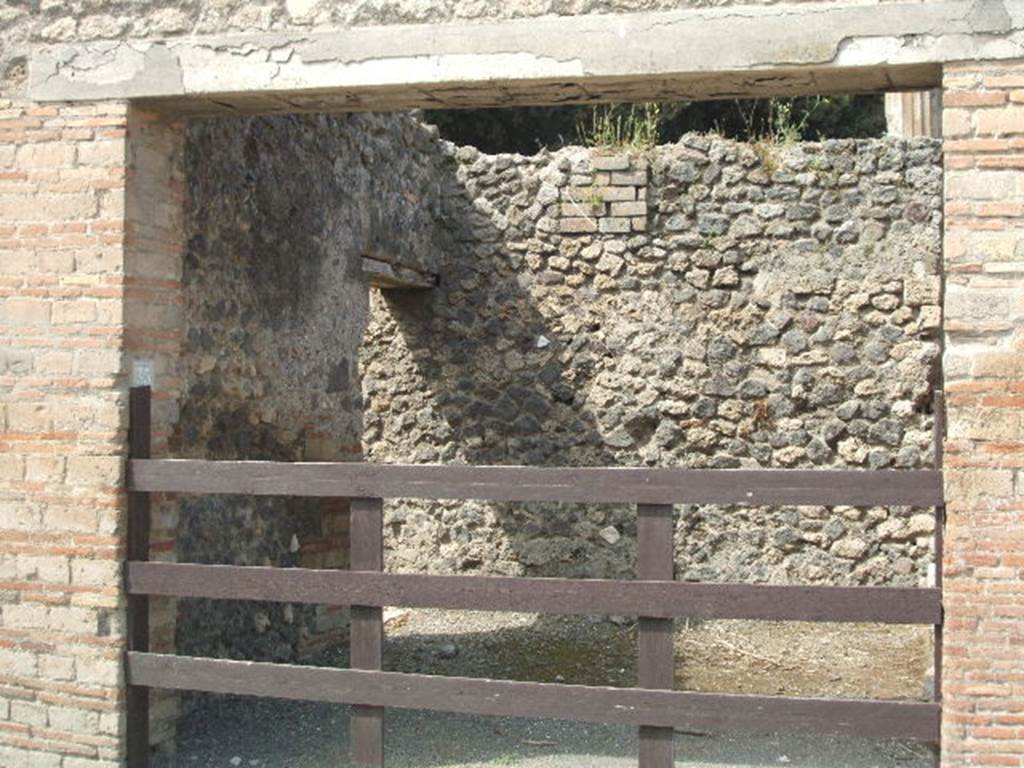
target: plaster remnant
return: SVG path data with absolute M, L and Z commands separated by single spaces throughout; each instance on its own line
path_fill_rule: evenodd
M 871 37 L 867 38 L 844 38 L 838 46 L 833 62 L 839 66 L 857 66 L 874 60 L 890 58 L 900 53 L 905 45 L 905 41 L 897 37 Z
M 318 5 L 318 0 L 286 0 L 286 8 L 289 14 L 293 18 L 300 18 L 308 15 Z
M 974 32 L 1004 33 L 1011 31 L 1011 19 L 1002 0 L 976 0 L 971 10 L 967 23 Z
M 448 103 L 444 87 L 459 83 L 459 106 L 531 102 L 606 99 L 702 98 L 712 94 L 738 98 L 757 89 L 747 79 L 754 72 L 769 72 L 787 78 L 779 93 L 841 92 L 936 86 L 942 62 L 1018 57 L 1024 45 L 1024 18 L 1010 14 L 1005 3 L 968 0 L 934 0 L 928 3 L 830 4 L 792 2 L 741 9 L 698 9 L 439 24 L 407 24 L 384 27 L 349 27 L 332 32 L 235 34 L 217 37 L 176 37 L 135 48 L 129 43 L 107 43 L 105 51 L 113 60 L 95 59 L 96 44 L 59 46 L 38 50 L 32 60 L 30 88 L 36 100 L 115 98 L 177 99 L 182 109 L 203 112 L 202 99 L 231 97 L 236 108 L 246 110 L 244 94 L 251 92 L 262 110 L 268 96 L 286 101 L 295 92 L 323 91 L 325 100 L 346 109 L 403 108 Z M 291 0 L 296 11 L 308 4 L 312 0 Z M 481 84 L 481 91 L 470 94 L 472 84 Z

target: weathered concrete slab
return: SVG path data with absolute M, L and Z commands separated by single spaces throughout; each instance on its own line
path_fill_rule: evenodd
M 564 16 L 465 24 L 387 26 L 314 33 L 293 32 L 62 45 L 38 50 L 31 61 L 31 93 L 38 100 L 123 98 L 167 100 L 189 110 L 255 112 L 493 105 L 646 98 L 724 98 L 753 94 L 922 88 L 938 84 L 938 65 L 945 61 L 1021 57 L 1024 53 L 1024 0 L 935 0 L 924 3 L 807 3 L 608 15 Z

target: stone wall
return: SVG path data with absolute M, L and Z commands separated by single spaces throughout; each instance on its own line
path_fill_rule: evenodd
M 947 272 L 945 373 L 948 396 L 946 582 L 943 766 L 1020 765 L 1024 763 L 1024 510 L 1021 500 L 1024 454 L 1024 173 L 1024 61 L 948 66 L 944 83 L 946 171 L 945 263 Z
M 931 463 L 931 393 L 938 373 L 940 151 L 936 141 L 873 141 L 749 146 L 698 135 L 646 153 L 612 154 L 574 148 L 533 157 L 487 156 L 437 140 L 433 131 L 407 118 L 353 116 L 223 120 L 195 123 L 188 134 L 188 250 L 184 267 L 185 336 L 180 417 L 171 444 L 175 455 L 215 458 L 358 459 L 377 461 L 620 465 L 915 468 Z M 682 578 L 827 582 L 924 582 L 931 557 L 931 515 L 922 510 L 730 509 L 685 509 L 677 534 L 677 565 Z M 634 549 L 632 509 L 388 503 L 389 568 L 621 577 L 631 573 Z M 344 566 L 345 510 L 282 500 L 213 499 L 183 501 L 177 552 L 182 561 Z M 288 659 L 337 638 L 341 617 L 327 610 L 186 601 L 179 610 L 178 644 L 184 651 Z M 368 252 L 441 273 L 441 287 L 422 291 L 367 291 L 358 260 Z
M 0 506 L 4 682 L 0 707 L 2 760 L 16 766 L 117 762 L 122 742 L 123 597 L 117 569 L 123 540 L 124 397 L 133 367 L 152 367 L 155 389 L 154 454 L 316 456 L 355 450 L 359 421 L 338 414 L 337 404 L 358 405 L 361 378 L 366 454 L 374 460 L 676 463 L 685 450 L 692 463 L 836 464 L 846 443 L 850 462 L 915 465 L 927 462 L 927 401 L 935 279 L 894 281 L 897 274 L 933 275 L 934 144 L 874 143 L 795 148 L 781 154 L 720 143 L 661 149 L 648 159 L 647 182 L 620 185 L 649 201 L 644 232 L 613 234 L 559 232 L 574 210 L 571 190 L 615 220 L 605 185 L 581 150 L 534 158 L 482 157 L 437 143 L 428 132 L 369 117 L 303 122 L 208 124 L 193 129 L 192 225 L 184 226 L 183 124 L 124 106 L 41 107 L 6 100 L 0 115 L 5 288 Z M 838 521 L 817 510 L 784 511 L 758 534 L 751 523 L 736 543 L 723 534 L 724 511 L 687 513 L 679 531 L 682 575 L 917 580 L 927 550 L 911 514 L 843 511 Z M 628 569 L 631 546 L 628 509 L 542 518 L 529 510 L 391 507 L 390 567 L 619 574 Z M 173 559 L 180 525 L 198 557 L 235 542 L 204 539 L 201 518 L 259 523 L 272 545 L 258 553 L 224 552 L 240 561 L 328 563 L 326 552 L 301 548 L 306 536 L 340 546 L 345 510 L 306 512 L 314 527 L 282 532 L 267 508 L 191 507 L 160 503 L 154 508 L 153 557 Z M 888 370 L 849 395 L 845 434 L 831 435 L 808 402 L 790 414 L 777 383 L 793 387 L 801 371 L 855 370 L 840 346 L 852 336 L 889 347 Z M 414 258 L 416 241 L 444 258 L 442 288 L 417 295 L 373 294 L 360 376 L 351 369 L 365 295 L 350 258 L 383 242 Z M 840 162 L 854 157 L 856 184 L 835 190 L 866 189 L 865 202 L 852 203 L 862 242 L 832 245 L 843 225 L 819 221 L 832 204 L 810 198 L 847 173 L 819 161 Z M 286 164 L 261 149 L 260 139 L 295 146 L 295 160 L 325 148 L 338 156 L 285 187 L 291 202 L 273 191 Z M 280 612 L 250 650 L 272 656 L 292 644 L 308 617 Z M 393 201 L 397 217 L 382 229 L 307 189 L 351 195 L 368 178 L 370 194 L 357 196 L 357 212 Z M 784 292 L 780 275 L 836 248 L 830 295 L 819 280 Z M 312 365 L 315 335 L 349 361 L 349 385 L 327 392 L 345 377 Z M 301 429 L 256 403 L 250 371 L 284 378 L 263 394 L 285 414 L 310 412 Z M 153 601 L 154 649 L 169 649 L 174 641 L 175 605 Z M 311 296 L 263 265 L 279 251 L 323 293 Z M 257 218 L 279 204 L 306 224 L 297 250 L 283 236 L 293 218 Z M 421 153 L 387 186 L 394 141 Z M 229 250 L 193 237 L 185 260 L 182 232 L 195 232 L 201 214 Z M 734 314 L 741 335 L 720 349 L 711 328 Z M 174 699 L 157 695 L 158 740 L 173 721 Z M 883 222 L 871 273 L 857 263 L 878 231 L 871 222 Z M 274 327 L 288 348 L 270 347 L 273 301 L 289 321 Z M 805 252 L 794 237 L 815 227 L 826 244 Z M 720 388 L 723 380 L 764 384 L 737 397 Z M 739 237 L 747 213 L 772 231 Z M 745 346 L 745 334 L 766 325 L 769 345 Z M 628 350 L 655 349 L 658 368 L 648 392 L 650 360 Z M 765 200 L 723 199 L 742 188 L 763 190 Z M 693 542 L 712 542 L 703 565 L 687 550 Z M 317 324 L 303 330 L 296 307 L 316 310 Z M 790 155 L 809 164 L 787 182 Z M 835 363 L 814 360 L 819 347 L 841 356 Z M 651 394 L 675 412 L 649 412 Z M 777 446 L 763 438 L 769 427 L 787 437 Z M 218 355 L 206 332 L 226 343 L 229 355 Z M 343 304 L 346 322 L 321 316 Z M 729 232 L 700 234 L 700 227 L 720 227 L 725 216 Z M 811 397 L 819 377 L 798 379 Z M 860 280 L 879 289 L 855 292 L 849 282 Z M 834 454 L 808 450 L 815 436 Z M 767 163 L 776 179 L 756 184 Z M 871 156 L 892 167 L 870 172 Z M 196 207 L 200 190 L 211 210 Z
M 11 0 L 0 9 L 0 83 L 19 78 L 32 45 L 151 37 L 170 38 L 196 34 L 230 33 L 295 29 L 332 29 L 365 26 L 434 23 L 448 21 L 661 10 L 674 10 L 682 6 L 697 8 L 731 5 L 774 5 L 781 0 L 701 0 L 627 0 L 610 3 L 605 0 L 574 0 L 568 3 L 557 0 L 515 0 L 508 2 L 489 0 L 485 2 L 405 0 L 390 3 L 368 0 L 340 3 L 317 0 L 271 0 L 254 4 L 241 0 L 221 0 L 215 3 L 199 3 L 192 0 L 139 0 L 128 7 L 116 0 Z M 835 5 L 855 5 L 854 0 L 830 0 Z
M 633 155 L 572 149 L 530 157 L 481 155 L 471 148 L 454 149 L 444 205 L 455 243 L 440 255 L 441 287 L 431 291 L 375 295 L 362 354 L 365 456 L 376 462 L 463 462 L 480 464 L 914 468 L 932 465 L 931 391 L 939 382 L 941 149 L 935 140 L 836 141 L 788 146 L 745 145 L 693 134 L 677 144 Z M 677 569 L 679 578 L 842 583 L 924 583 L 931 558 L 932 515 L 927 509 L 726 509 L 690 506 L 677 517 Z M 540 575 L 625 576 L 634 568 L 634 515 L 631 509 L 388 502 L 388 567 L 395 570 L 486 571 Z
M 352 24 L 667 7 L 662 0 L 622 2 L 361 2 L 334 4 L 289 0 L 259 4 L 14 0 L 0 7 L 0 255 L 4 264 L 0 310 L 0 570 L 4 572 L 0 598 L 0 764 L 20 767 L 118 766 L 123 744 L 123 597 L 118 566 L 123 548 L 123 467 L 127 384 L 134 363 L 154 365 L 156 390 L 155 455 L 165 455 L 181 389 L 176 360 L 182 336 L 180 121 L 131 109 L 122 102 L 41 105 L 26 99 L 22 85 L 27 55 L 39 43 L 291 28 L 322 29 Z M 1020 502 L 1021 274 L 1022 67 L 1019 61 L 945 65 L 947 162 L 945 250 L 951 288 L 942 301 L 948 313 L 945 365 L 949 381 L 948 508 L 943 764 L 947 766 L 1020 765 L 1022 752 L 1022 523 Z M 867 64 L 873 87 L 886 87 L 886 63 L 962 61 L 1019 55 L 1019 3 L 971 3 L 971 33 L 845 38 L 830 81 L 815 70 L 812 82 L 848 87 L 856 64 Z M 437 422 L 414 401 L 407 429 L 422 456 L 436 455 Z M 172 558 L 178 507 L 161 504 L 155 509 L 154 556 Z M 155 649 L 166 648 L 173 635 L 173 605 L 154 605 Z M 430 545 L 453 556 L 475 532 L 448 528 Z M 753 64 L 741 92 L 765 94 L 778 80 L 763 78 Z M 425 530 L 416 510 L 392 516 L 394 529 Z M 770 61 L 793 61 L 782 37 Z M 788 79 L 778 88 L 791 93 L 807 80 Z M 494 529 L 495 510 L 481 510 L 486 529 Z M 1014 35 L 999 32 L 1007 17 L 1016 25 Z M 639 64 L 636 77 L 645 78 L 656 65 Z M 619 570 L 620 554 L 608 555 L 609 571 Z M 476 311 L 465 311 L 459 321 L 471 328 Z M 506 560 L 510 569 L 523 567 L 516 556 Z M 876 7 L 857 2 L 873 19 Z M 267 103 L 256 93 L 249 108 Z M 386 312 L 404 311 L 394 299 Z
M 357 461 L 361 455 L 362 402 L 356 356 L 368 313 L 368 294 L 360 262 L 365 255 L 425 270 L 438 250 L 437 205 L 441 175 L 435 132 L 406 116 L 348 115 L 198 121 L 190 125 L 186 147 L 188 245 L 183 268 L 185 327 L 180 370 L 183 378 L 179 420 L 170 442 L 175 456 L 216 459 Z M 176 550 L 179 561 L 330 568 L 347 566 L 347 506 L 340 502 L 277 498 L 193 497 L 182 500 Z M 179 603 L 178 652 L 282 660 L 302 656 L 340 639 L 346 625 L 340 608 L 190 600 Z

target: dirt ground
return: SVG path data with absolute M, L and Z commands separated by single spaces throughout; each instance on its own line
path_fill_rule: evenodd
M 719 621 L 696 625 L 676 624 L 676 689 L 684 690 L 791 695 L 910 699 L 925 698 L 932 639 L 927 628 L 893 626 Z M 417 610 L 387 612 L 384 669 L 434 674 L 618 686 L 634 685 L 636 675 L 636 628 L 632 622 L 513 614 Z M 502 765 L 530 768 L 624 768 L 636 765 L 636 729 L 595 724 L 480 717 L 392 709 L 386 719 L 386 763 L 392 768 L 479 768 Z M 202 696 L 195 714 L 181 727 L 176 754 L 162 756 L 156 766 L 280 768 L 344 768 L 348 766 L 348 707 L 266 699 Z M 926 768 L 933 761 L 927 746 L 903 741 L 838 738 L 796 734 L 724 734 L 678 733 L 676 739 L 677 768 Z M 327 666 L 348 666 L 346 647 L 310 661 Z
M 676 689 L 681 690 L 812 696 L 912 699 L 924 697 L 931 658 L 931 629 L 901 625 L 734 621 L 717 621 L 688 625 L 677 621 L 676 644 Z M 598 685 L 633 686 L 636 679 L 636 623 L 569 617 L 541 617 L 524 614 L 491 614 L 479 612 L 419 610 L 389 613 L 385 667 L 400 671 Z M 342 648 L 330 663 L 342 662 L 346 653 Z

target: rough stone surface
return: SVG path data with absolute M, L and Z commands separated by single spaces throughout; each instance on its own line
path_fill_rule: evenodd
M 325 35 L 311 28 L 287 29 L 274 15 L 274 6 L 263 6 L 266 18 L 250 21 L 250 32 L 277 27 L 276 33 L 122 41 L 56 46 L 34 52 L 31 69 L 33 98 L 53 100 L 104 98 L 173 98 L 176 108 L 226 112 L 404 108 L 422 106 L 587 101 L 597 98 L 667 100 L 787 91 L 804 93 L 937 86 L 941 62 L 1018 56 L 1024 32 L 1024 10 L 1016 3 L 937 0 L 927 3 L 827 3 L 745 8 L 743 12 L 687 8 L 651 13 L 658 0 L 599 10 L 631 10 L 630 14 L 549 15 L 555 8 L 544 2 L 529 7 L 480 3 L 478 24 L 396 25 L 402 18 L 401 5 L 379 16 L 390 28 L 340 26 L 328 16 L 323 22 L 336 27 Z M 541 15 L 538 19 L 494 20 L 486 17 Z
M 202 122 L 190 132 L 191 238 L 185 273 L 188 333 L 178 453 L 222 457 L 316 458 L 309 445 L 344 445 L 355 458 L 360 440 L 369 461 L 402 462 L 904 468 L 928 466 L 931 454 L 930 392 L 935 383 L 941 174 L 938 145 L 931 141 L 845 141 L 791 146 L 751 146 L 695 135 L 642 156 L 571 148 L 535 156 L 488 155 L 442 142 L 411 120 L 370 117 L 270 119 Z M 930 556 L 930 532 L 906 533 L 910 510 L 729 509 L 683 509 L 677 535 L 677 567 L 684 578 L 915 583 L 924 580 Z M 622 576 L 632 571 L 635 546 L 634 513 L 626 509 L 388 503 L 389 566 L 398 569 Z M 268 533 L 255 550 L 206 531 L 201 515 L 184 515 L 182 557 L 222 559 L 225 547 L 246 562 L 298 560 L 290 539 L 317 542 L 316 514 L 279 516 L 280 506 L 206 502 Z M 364 283 L 355 266 L 371 240 L 363 223 L 371 206 L 391 205 L 381 237 L 394 255 L 442 275 L 436 290 L 373 292 L 368 310 Z M 602 233 L 564 228 L 565 221 L 605 221 L 624 196 L 643 203 L 642 231 Z M 413 149 L 400 174 L 383 167 L 389 143 Z M 298 635 L 277 611 L 266 626 L 268 642 Z M 292 184 L 280 174 L 286 166 L 312 169 Z M 179 628 L 179 637 L 191 637 L 200 612 Z M 266 147 L 289 146 L 279 161 Z M 310 162 L 322 150 L 334 163 Z
M 434 237 L 442 159 L 434 131 L 405 116 L 350 115 L 280 117 L 193 122 L 186 143 L 188 182 L 188 242 L 183 271 L 185 326 L 180 368 L 183 384 L 179 419 L 170 442 L 175 455 L 220 459 L 357 460 L 360 456 L 362 402 L 356 358 L 368 311 L 368 296 L 360 265 L 363 254 L 425 269 L 441 246 Z M 338 568 L 348 563 L 346 507 L 314 500 L 193 497 L 181 501 L 178 556 L 182 561 Z M 179 652 L 281 660 L 304 655 L 339 637 L 344 616 L 335 608 L 207 601 L 181 601 L 177 631 Z
M 647 231 L 603 234 L 565 221 L 605 221 L 598 167 L 607 157 L 577 148 L 526 157 L 453 151 L 443 220 L 454 229 L 455 246 L 440 254 L 441 287 L 430 292 L 375 296 L 362 355 L 365 454 L 370 461 L 496 464 L 912 468 L 930 465 L 932 453 L 930 398 L 938 376 L 937 305 L 906 302 L 905 287 L 913 279 L 938 287 L 942 180 L 939 145 L 933 140 L 840 141 L 784 147 L 740 144 L 695 134 L 629 162 L 651 169 L 645 195 Z M 681 578 L 826 582 L 922 582 L 930 559 L 930 534 L 907 534 L 908 510 L 690 508 L 679 511 L 676 564 Z M 389 566 L 396 569 L 623 577 L 633 570 L 635 518 L 629 509 L 388 502 Z M 591 204 L 593 217 L 566 214 L 551 188 Z

